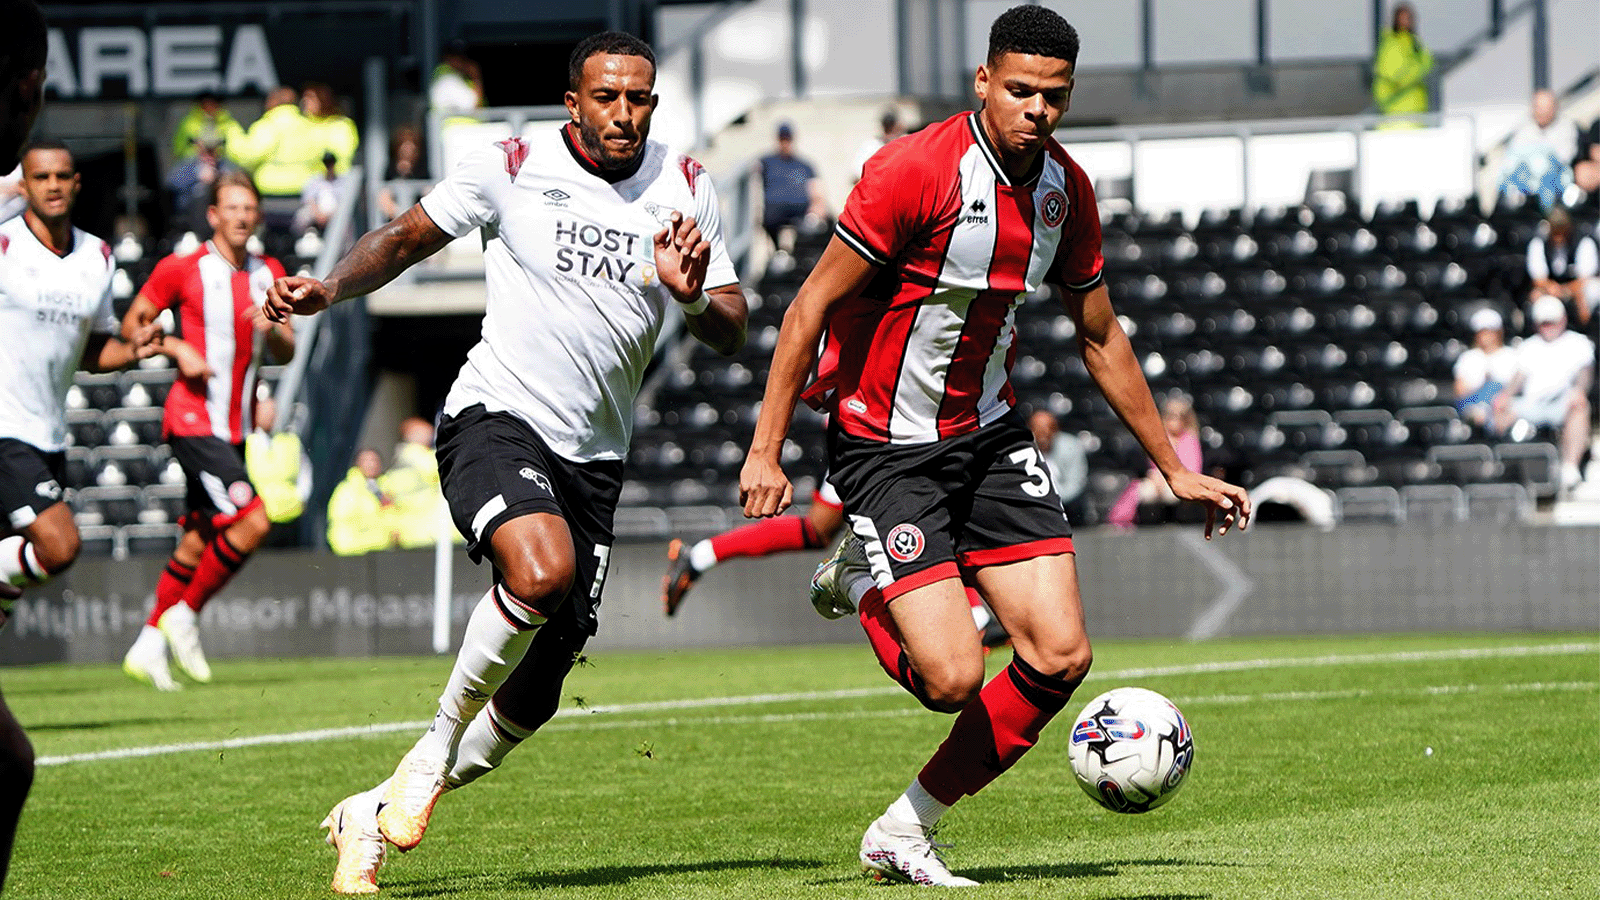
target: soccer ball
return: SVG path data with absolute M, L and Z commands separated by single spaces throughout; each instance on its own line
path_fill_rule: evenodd
M 1068 753 L 1078 784 L 1095 802 L 1116 813 L 1143 813 L 1170 800 L 1183 783 L 1194 761 L 1194 744 L 1188 724 L 1178 708 L 1161 694 L 1143 688 L 1121 687 L 1107 692 L 1090 701 L 1077 718 L 1072 730 Z

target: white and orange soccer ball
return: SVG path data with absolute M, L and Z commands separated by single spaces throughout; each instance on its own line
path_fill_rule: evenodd
M 1119 687 L 1092 699 L 1078 716 L 1071 732 L 1068 755 L 1079 785 L 1095 802 L 1117 813 L 1142 813 L 1166 803 L 1181 787 L 1192 766 L 1195 752 L 1193 737 L 1186 720 L 1174 704 L 1157 692 L 1137 687 Z

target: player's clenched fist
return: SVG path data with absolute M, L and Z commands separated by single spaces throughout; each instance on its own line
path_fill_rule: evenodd
M 783 513 L 792 503 L 793 487 L 776 462 L 751 454 L 747 458 L 740 475 L 740 497 L 746 517 L 753 518 L 771 517 Z
M 288 276 L 276 279 L 268 291 L 263 306 L 263 310 L 267 318 L 275 322 L 287 322 L 292 314 L 309 315 L 327 308 L 333 300 L 333 293 L 322 281 L 304 276 Z

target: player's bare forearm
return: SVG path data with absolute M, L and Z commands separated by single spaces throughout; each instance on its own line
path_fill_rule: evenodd
M 394 220 L 367 233 L 336 265 L 324 281 L 331 294 L 330 303 L 368 294 L 384 286 L 411 266 L 448 245 L 454 239 L 437 226 L 419 205 L 413 205 Z
M 107 333 L 92 333 L 86 341 L 80 367 L 87 371 L 98 373 L 117 371 L 132 366 L 140 357 L 134 346 L 130 343 Z
M 710 289 L 706 292 L 710 299 L 710 304 L 699 314 L 685 316 L 689 331 L 698 340 L 725 356 L 730 356 L 743 348 L 747 336 L 748 304 L 741 286 L 736 283 Z
M 1128 337 L 1117 320 L 1110 304 L 1107 288 L 1102 284 L 1085 294 L 1064 296 L 1067 308 L 1077 321 L 1080 350 L 1086 367 L 1113 410 L 1134 435 L 1157 468 L 1168 478 L 1184 468 L 1168 438 L 1148 385 Z

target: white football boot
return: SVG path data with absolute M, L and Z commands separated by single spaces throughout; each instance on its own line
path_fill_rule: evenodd
M 377 807 L 387 783 L 376 788 L 350 796 L 335 806 L 319 826 L 329 830 L 325 841 L 337 850 L 339 860 L 330 886 L 335 893 L 348 895 L 377 893 L 376 876 L 384 861 L 386 849 L 377 821 Z
M 444 758 L 423 753 L 414 747 L 402 759 L 391 778 L 378 806 L 377 819 L 382 835 L 402 851 L 409 851 L 419 844 L 428 825 L 435 803 L 449 787 L 445 781 L 449 768 Z
M 876 881 L 890 881 L 940 887 L 978 887 L 979 882 L 952 874 L 938 851 L 950 845 L 936 842 L 918 826 L 901 823 L 882 815 L 868 828 L 863 837 L 859 857 L 864 871 Z
M 832 554 L 817 567 L 811 581 L 810 599 L 819 614 L 828 619 L 838 619 L 856 612 L 856 605 L 849 595 L 848 584 L 858 574 L 870 578 L 870 571 L 860 538 L 848 532 Z
M 172 676 L 168 665 L 166 644 L 159 632 L 151 630 L 149 639 L 142 633 L 125 655 L 122 666 L 125 673 L 131 677 L 164 692 L 179 691 L 182 686 Z
M 196 612 L 185 603 L 179 602 L 165 612 L 158 621 L 158 626 L 167 639 L 174 660 L 183 672 L 198 683 L 209 683 L 212 679 L 212 673 L 201 647 Z

